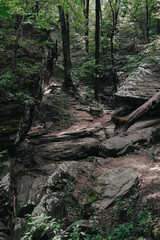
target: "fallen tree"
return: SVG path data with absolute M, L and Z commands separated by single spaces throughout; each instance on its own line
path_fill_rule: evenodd
M 160 92 L 157 92 L 156 94 L 142 105 L 135 110 L 130 114 L 124 117 L 120 117 L 115 115 L 113 115 L 111 119 L 114 124 L 116 125 L 114 133 L 114 135 L 118 135 L 118 134 L 123 132 L 125 131 L 132 125 L 143 115 L 150 111 L 150 110 L 155 108 L 160 102 Z

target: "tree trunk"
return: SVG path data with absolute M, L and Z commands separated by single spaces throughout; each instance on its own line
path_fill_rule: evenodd
M 17 30 L 15 42 L 14 58 L 14 70 L 13 70 L 16 74 L 17 70 L 17 61 L 18 47 L 19 47 L 18 42 L 20 38 L 22 28 L 22 24 L 25 18 L 25 15 L 23 15 L 23 18 L 22 16 L 20 24 Z
M 119 117 L 115 115 L 112 116 L 112 120 L 115 125 L 116 125 L 114 135 L 116 135 L 125 131 L 139 119 L 140 117 L 154 108 L 160 103 L 160 92 L 158 92 L 151 98 L 146 102 L 135 110 L 130 114 L 127 116 L 123 117 Z
M 148 4 L 148 0 L 146 0 L 146 39 L 148 44 L 150 41 L 149 37 L 150 23 L 150 17 Z
M 86 52 L 88 55 L 89 49 L 89 0 L 86 0 L 86 11 L 85 11 L 86 25 L 85 38 L 86 46 Z
M 160 34 L 160 19 L 157 19 L 157 34 Z
M 100 0 L 96 0 L 96 16 L 95 33 L 95 98 L 98 102 L 99 98 L 99 72 L 98 68 L 99 62 L 99 44 L 100 28 Z
M 72 87 L 73 85 L 71 77 L 70 68 L 71 70 L 70 61 L 70 56 L 68 42 L 69 42 L 68 39 L 67 29 L 66 24 L 64 12 L 63 8 L 60 5 L 59 7 L 59 14 L 61 26 L 62 43 L 63 47 L 64 66 L 64 71 L 65 75 L 64 82 L 64 87 L 67 88 Z
M 117 75 L 115 67 L 114 50 L 114 39 L 117 26 L 118 20 L 119 11 L 120 1 L 116 1 L 116 6 L 114 6 L 113 2 L 110 0 L 109 1 L 109 2 L 112 14 L 112 31 L 110 39 L 111 49 L 111 53 L 110 51 L 111 55 L 112 69 L 113 83 L 114 81 L 114 89 L 116 93 L 117 91 Z
M 66 16 L 67 26 L 66 24 L 67 35 L 67 39 L 68 51 L 69 57 L 70 69 L 71 67 L 71 63 L 70 50 L 70 22 L 69 15 L 67 12 Z

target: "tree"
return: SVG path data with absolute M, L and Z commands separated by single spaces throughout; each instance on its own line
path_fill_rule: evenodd
M 132 21 L 137 22 L 137 25 L 138 23 L 140 29 L 142 32 L 145 44 L 150 42 L 150 27 L 151 23 L 152 15 L 155 10 L 157 6 L 156 1 L 158 0 L 141 0 L 129 1 L 123 0 L 123 4 L 125 7 L 127 12 L 130 14 Z
M 100 29 L 100 0 L 96 0 L 96 5 L 95 9 L 96 15 L 95 32 L 95 98 L 98 102 L 99 98 L 99 45 Z
M 83 3 L 84 7 L 83 5 L 84 8 L 83 11 L 86 21 L 85 37 L 86 52 L 88 55 L 89 49 L 89 0 L 84 0 Z
M 64 10 L 62 6 L 59 6 L 59 15 L 61 27 L 62 42 L 63 48 L 64 66 L 64 87 L 67 88 L 72 87 L 73 85 L 71 77 L 71 71 L 70 73 L 71 67 L 70 55 L 69 38 L 69 24 L 67 30 L 67 24 L 66 22 Z
M 120 10 L 120 6 L 121 0 L 109 0 L 109 3 L 112 15 L 112 30 L 110 38 L 111 50 L 111 54 L 112 70 L 114 85 L 114 89 L 116 93 L 117 91 L 117 75 L 115 67 L 114 50 L 114 39 L 117 27 L 119 11 Z
M 160 92 L 157 92 L 156 94 L 142 105 L 132 112 L 132 113 L 125 117 L 119 117 L 115 115 L 112 116 L 112 120 L 115 124 L 116 126 L 115 130 L 114 135 L 116 135 L 125 131 L 133 124 L 143 115 L 156 107 L 160 102 Z

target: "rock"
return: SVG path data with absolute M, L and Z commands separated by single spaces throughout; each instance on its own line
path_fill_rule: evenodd
M 159 240 L 160 238 L 160 223 L 157 223 L 157 224 L 153 226 L 153 228 L 152 232 L 154 240 Z
M 32 213 L 37 214 L 41 212 L 47 213 L 51 216 L 58 219 L 62 219 L 64 217 L 64 213 L 66 214 L 66 218 L 67 218 L 69 222 L 74 220 L 70 218 L 72 218 L 72 213 L 74 206 L 77 206 L 78 204 L 76 200 L 71 193 L 73 192 L 74 188 L 74 184 L 76 180 L 74 176 L 73 171 L 75 171 L 75 163 L 77 162 L 72 162 L 68 163 L 65 163 L 61 164 L 58 168 L 48 179 L 44 186 L 45 191 L 43 197 L 42 197 L 40 202 L 36 207 Z M 69 204 L 70 208 L 66 213 L 66 209 Z
M 156 161 L 160 162 L 160 144 L 157 144 L 153 146 L 149 149 L 149 153 L 154 160 L 155 161 Z
M 58 134 L 50 134 L 37 138 L 39 139 L 30 140 L 30 142 L 29 143 L 34 145 L 45 144 L 45 143 L 48 144 L 54 142 L 59 142 L 71 140 L 79 139 L 87 137 L 95 137 L 95 133 L 96 135 L 99 131 L 103 130 L 103 128 L 102 124 L 98 122 L 90 126 L 86 125 L 82 125 L 82 126 L 78 128 L 77 126 L 73 127 L 72 129 L 66 130 Z
M 31 175 L 24 175 L 17 178 L 17 205 L 16 212 L 18 217 L 24 217 L 26 214 L 30 214 L 38 203 L 39 203 L 43 189 L 44 183 L 46 182 L 47 176 L 38 176 L 30 174 Z
M 131 189 L 138 183 L 138 173 L 134 168 L 130 167 L 122 167 L 109 171 L 111 172 L 105 172 L 101 175 L 98 178 L 95 183 L 93 187 L 93 191 L 95 194 L 95 200 L 92 204 L 92 208 L 93 207 L 97 209 L 105 209 L 119 198 L 121 198 L 127 194 L 128 194 Z
M 32 138 L 36 138 L 40 136 L 44 135 L 48 133 L 48 130 L 40 130 L 42 131 L 38 130 L 40 131 L 36 131 L 28 133 L 27 136 L 28 139 Z
M 75 221 L 75 218 L 80 219 L 83 215 L 83 208 L 87 202 L 85 199 L 82 203 L 81 197 L 77 191 L 76 186 L 78 184 L 80 184 L 81 180 L 80 176 L 88 176 L 89 172 L 93 171 L 93 167 L 92 163 L 80 162 L 73 161 L 71 162 L 67 162 L 60 164 L 56 171 L 52 175 L 48 177 L 48 179 L 44 185 L 45 192 L 43 194 L 41 200 L 38 205 L 34 208 L 33 214 L 46 213 L 53 217 L 57 219 L 61 219 L 65 218 L 69 224 Z M 90 208 L 88 207 L 87 211 L 89 212 Z M 87 197 L 87 191 L 85 195 Z M 88 188 L 85 189 L 88 191 Z
M 7 153 L 4 153 L 3 157 L 1 157 L 0 168 L 0 218 L 3 218 L 3 220 L 10 214 L 8 210 L 10 209 L 11 205 L 11 198 L 12 200 L 11 191 L 11 187 L 10 170 L 10 161 L 9 157 Z
M 96 227 L 97 222 L 94 220 L 95 221 L 91 220 L 82 219 L 73 223 L 68 227 L 66 231 L 68 232 L 72 232 L 73 231 L 75 227 L 80 228 L 80 231 L 87 233 L 91 233 L 91 231 L 93 235 L 93 230 L 96 231 L 95 227 Z
M 40 145 L 36 147 L 32 150 L 33 156 L 33 161 L 38 164 L 45 164 L 47 160 L 48 161 L 52 161 L 53 162 L 63 160 L 70 160 L 74 159 L 76 160 L 85 158 L 88 156 L 96 155 L 98 153 L 99 145 L 99 141 L 93 138 L 84 138 L 79 140 L 73 141 L 68 141 L 56 143 L 44 144 Z
M 124 101 L 129 105 L 135 105 L 139 106 L 154 95 L 156 92 L 160 90 L 159 84 L 160 82 L 160 74 L 157 70 L 157 72 L 143 66 L 139 67 L 138 67 L 137 71 L 134 72 L 130 74 L 123 84 L 115 95 Z
M 0 233 L 0 240 L 11 240 L 11 238 L 7 235 L 1 232 Z
M 14 223 L 14 235 L 13 239 L 15 240 L 22 239 L 20 238 L 24 236 L 24 233 L 26 229 L 26 219 L 20 218 L 15 218 Z
M 45 129 L 49 129 L 53 126 L 53 122 L 49 121 L 47 121 L 44 123 L 44 127 Z
M 89 156 L 97 155 L 98 153 L 100 142 L 106 140 L 105 134 L 103 130 L 103 126 L 99 123 L 97 123 L 90 126 L 85 125 L 79 128 L 76 127 L 71 130 L 65 131 L 55 135 L 47 135 L 41 136 L 37 138 L 31 139 L 20 147 L 24 150 L 18 150 L 21 152 L 19 157 L 20 157 L 24 163 L 26 158 L 31 159 L 30 161 L 35 163 L 38 165 L 42 164 L 46 164 L 46 161 L 50 161 L 69 160 L 76 160 L 85 158 Z M 26 154 L 23 153 L 26 152 Z
M 145 129 L 129 132 L 125 132 L 109 139 L 108 139 L 102 144 L 100 146 L 99 154 L 104 157 L 109 157 L 107 156 L 113 157 L 120 156 L 133 152 L 136 148 L 137 150 L 137 144 L 143 144 L 149 140 L 151 132 L 151 128 L 147 128 Z
M 18 143 L 20 141 L 24 140 L 25 137 L 28 131 L 31 126 L 33 118 L 34 105 L 32 104 L 27 104 L 23 106 L 18 103 L 11 104 L 5 105 L 1 105 L 0 108 L 1 109 L 0 118 L 1 125 L 0 132 L 0 147 L 4 149 L 14 145 Z M 15 111 L 16 113 L 16 118 L 15 115 Z
M 102 108 L 94 107 L 90 107 L 90 114 L 97 117 L 102 117 L 103 115 L 103 109 Z

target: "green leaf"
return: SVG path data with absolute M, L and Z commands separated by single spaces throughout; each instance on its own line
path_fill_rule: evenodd
M 0 7 L 0 16 L 7 18 L 10 17 L 10 14 L 7 12 L 11 9 L 8 7 Z

